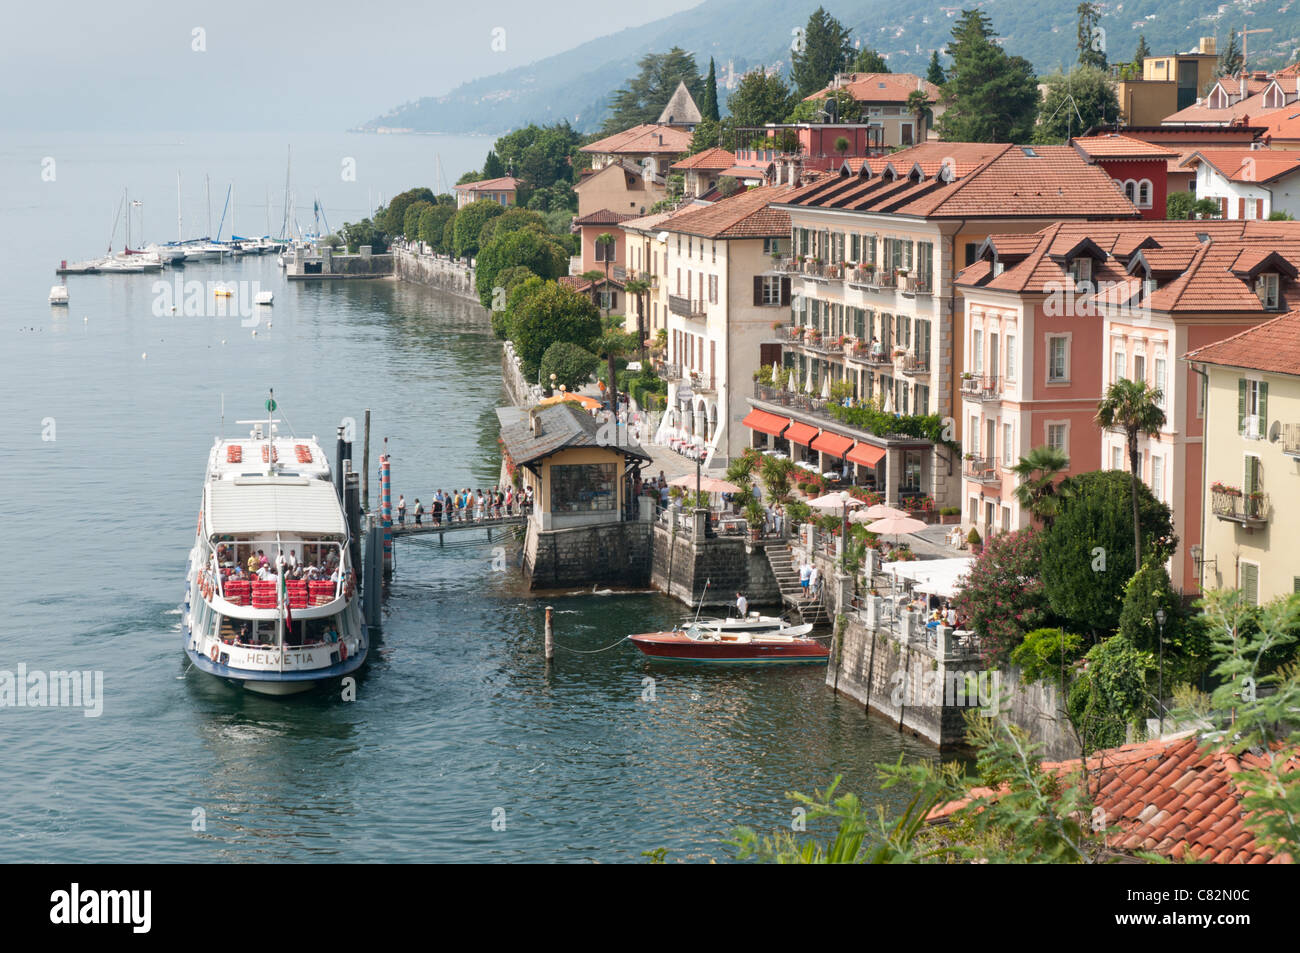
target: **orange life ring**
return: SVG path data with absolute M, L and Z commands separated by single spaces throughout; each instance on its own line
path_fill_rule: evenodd
M 348 653 L 346 644 L 344 641 L 340 641 L 339 646 L 340 662 L 346 661 Z
M 214 644 L 211 649 L 210 654 L 211 661 L 214 663 L 217 663 L 219 658 L 219 649 L 218 645 Z

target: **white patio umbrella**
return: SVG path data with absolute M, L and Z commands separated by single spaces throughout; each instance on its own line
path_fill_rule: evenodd
M 810 395 L 813 393 L 812 388 L 812 375 L 810 374 L 806 376 L 804 383 L 804 393 Z
M 789 375 L 787 387 L 789 392 L 796 395 L 798 391 L 797 377 L 798 379 L 798 370 L 797 366 L 793 366 Z
M 882 412 L 889 413 L 893 413 L 893 386 L 884 387 L 884 399 L 882 405 Z
M 823 384 L 821 394 L 822 399 L 830 399 L 830 380 L 829 375 L 823 378 Z
M 846 506 L 854 508 L 864 505 L 863 502 L 853 497 L 845 490 L 829 493 L 808 502 L 810 508 L 837 511 L 841 510 Z
M 854 512 L 851 517 L 853 521 L 865 524 L 888 518 L 907 518 L 906 512 L 879 502 L 865 509 Z
M 867 525 L 868 531 L 881 535 L 895 536 L 912 534 L 925 528 L 927 524 L 920 520 L 908 516 L 896 517 L 891 516 L 880 519 Z

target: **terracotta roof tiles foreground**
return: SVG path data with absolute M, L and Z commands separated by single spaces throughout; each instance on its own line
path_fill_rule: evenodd
M 1296 310 L 1225 339 L 1189 352 L 1185 357 L 1189 361 L 1257 370 L 1272 373 L 1300 376 L 1300 310 Z
M 1119 747 L 1097 753 L 1086 761 L 1094 804 L 1104 811 L 1109 825 L 1118 829 L 1118 834 L 1107 842 L 1112 849 L 1126 852 L 1147 851 L 1177 860 L 1189 857 L 1212 863 L 1290 863 L 1294 860 L 1287 854 L 1276 855 L 1256 840 L 1244 823 L 1248 818 L 1241 806 L 1242 792 L 1233 781 L 1243 768 L 1258 768 L 1268 763 L 1263 756 L 1248 753 L 1235 757 L 1230 751 L 1201 743 L 1194 735 Z M 999 796 L 997 791 L 976 787 L 969 798 L 936 807 L 928 818 L 933 821 L 946 818 L 975 798 Z M 1042 768 L 1063 778 L 1079 774 L 1080 760 L 1042 763 Z M 1280 755 L 1288 758 L 1287 770 L 1300 769 L 1300 754 L 1293 750 Z

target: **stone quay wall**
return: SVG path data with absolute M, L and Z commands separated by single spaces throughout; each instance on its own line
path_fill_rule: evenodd
M 632 588 L 646 588 L 650 583 L 651 545 L 650 523 L 637 520 L 542 531 L 531 519 L 527 525 L 522 562 L 532 589 L 553 589 L 600 584 Z
M 704 606 L 722 607 L 734 604 L 736 591 L 743 592 L 752 607 L 782 605 L 779 585 L 761 544 L 754 544 L 741 537 L 704 537 L 690 525 L 670 524 L 660 520 L 653 527 L 653 561 L 651 584 L 657 589 L 689 605 L 699 604 L 702 595 Z
M 425 284 L 459 296 L 479 301 L 475 283 L 475 273 L 473 267 L 463 262 L 418 251 L 416 246 L 404 247 L 393 246 L 392 253 L 395 273 L 398 279 Z

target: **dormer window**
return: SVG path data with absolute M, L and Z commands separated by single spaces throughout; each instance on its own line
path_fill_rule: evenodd
M 1004 265 L 999 258 L 995 257 L 992 264 L 992 273 L 994 277 L 1001 275 L 1004 271 Z
M 1256 278 L 1255 291 L 1264 307 L 1269 310 L 1276 310 L 1279 306 L 1279 276 L 1275 273 L 1263 273 Z
M 1092 273 L 1092 259 L 1085 256 L 1076 257 L 1071 263 L 1070 268 L 1071 275 L 1076 286 L 1091 281 Z

